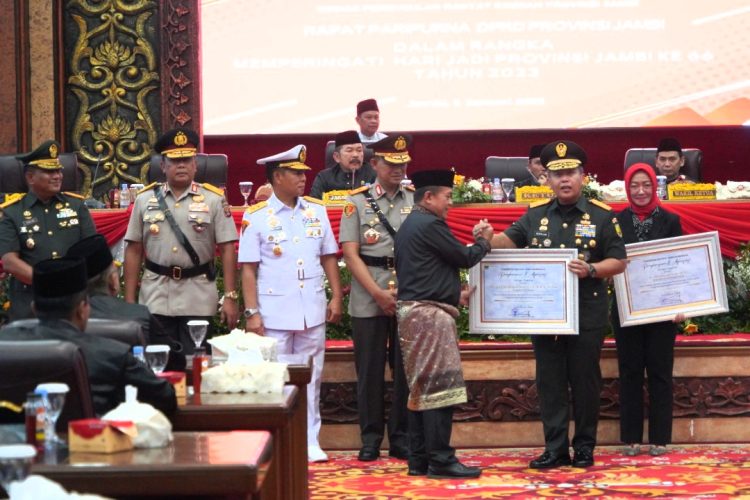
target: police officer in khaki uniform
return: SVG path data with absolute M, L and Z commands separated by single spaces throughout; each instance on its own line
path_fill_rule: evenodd
M 229 207 L 220 189 L 208 184 L 194 183 L 198 137 L 191 129 L 177 128 L 166 133 L 155 143 L 154 150 L 162 154 L 162 166 L 167 182 L 163 184 L 155 183 L 143 189 L 136 198 L 125 237 L 127 244 L 125 252 L 125 301 L 135 303 L 141 263 L 144 268 L 138 302 L 147 306 L 174 340 L 181 342 L 186 353 L 191 353 L 195 350 L 186 325 L 190 319 L 211 319 L 217 310 L 218 296 L 215 281 L 214 256 L 218 245 L 223 265 L 225 290 L 221 316 L 230 328 L 235 327 L 238 319 L 235 242 L 238 238 L 237 230 Z
M 413 186 L 403 187 L 401 183 L 407 166 L 411 159 L 408 150 L 412 137 L 404 134 L 385 138 L 372 145 L 374 156 L 371 161 L 377 177 L 373 185 L 353 190 L 342 214 L 339 237 L 345 260 L 354 278 L 349 303 L 349 312 L 352 317 L 352 333 L 358 382 L 357 387 L 358 414 L 362 444 L 359 454 L 359 461 L 370 461 L 378 458 L 384 433 L 384 399 L 385 393 L 384 370 L 387 359 L 393 378 L 393 396 L 388 421 L 389 455 L 402 459 L 408 459 L 408 416 L 406 407 L 408 388 L 404 374 L 397 333 L 396 316 L 396 276 L 394 258 L 394 236 L 411 210 L 413 203 Z
M 62 166 L 59 160 L 60 144 L 53 140 L 48 140 L 30 153 L 19 156 L 25 167 L 25 178 L 30 191 L 22 195 L 10 195 L 0 207 L 0 254 L 5 272 L 12 275 L 9 293 L 11 308 L 9 312 L 11 320 L 31 317 L 32 284 L 32 267 L 41 260 L 63 257 L 70 246 L 81 239 L 96 234 L 95 226 L 81 196 L 73 193 L 61 193 L 62 177 Z
M 607 279 L 624 271 L 626 254 L 619 225 L 610 207 L 596 200 L 588 200 L 582 194 L 586 154 L 580 146 L 570 141 L 560 140 L 549 143 L 541 152 L 541 160 L 549 172 L 549 184 L 555 194 L 555 198 L 531 205 L 527 213 L 503 232 L 493 236 L 492 248 L 576 248 L 579 256 L 568 264 L 568 269 L 579 277 L 579 335 L 564 336 L 546 335 L 532 336 L 537 369 L 536 380 L 539 394 L 545 441 L 545 452 L 530 463 L 530 467 L 539 469 L 570 465 L 587 468 L 593 464 L 600 402 L 601 378 L 599 359 L 608 318 Z M 574 457 L 570 459 L 568 432 L 570 414 L 569 387 L 572 395 L 575 430 L 572 442 Z

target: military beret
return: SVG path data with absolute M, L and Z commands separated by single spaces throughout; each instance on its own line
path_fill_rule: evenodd
M 100 234 L 96 234 L 78 241 L 69 248 L 65 257 L 76 258 L 81 258 L 85 260 L 88 279 L 91 279 L 108 269 L 113 262 L 113 258 L 105 237 Z
M 43 260 L 34 265 L 32 274 L 33 292 L 34 297 L 43 298 L 58 298 L 72 295 L 85 290 L 87 286 L 86 264 L 83 259 L 66 257 L 64 258 Z
M 196 154 L 199 142 L 199 137 L 193 130 L 186 128 L 176 128 L 168 131 L 158 138 L 154 146 L 155 151 L 169 158 L 183 158 L 192 157 Z
M 295 170 L 311 170 L 311 168 L 304 163 L 306 159 L 306 147 L 300 144 L 288 150 L 278 154 L 263 158 L 257 160 L 257 164 L 268 167 L 281 168 L 287 168 Z
M 365 112 L 370 111 L 379 111 L 378 105 L 376 99 L 365 99 L 367 100 L 360 101 L 357 105 L 357 116 L 358 116 Z
M 681 156 L 682 152 L 681 144 L 675 139 L 673 138 L 665 138 L 661 139 L 657 148 L 657 152 L 668 151 L 677 151 Z
M 394 164 L 402 164 L 410 162 L 411 160 L 408 150 L 412 142 L 412 136 L 408 134 L 400 134 L 387 137 L 376 142 L 368 145 L 368 148 L 372 150 L 374 155 L 383 157 L 388 162 Z
M 440 186 L 452 188 L 454 184 L 454 172 L 450 170 L 427 170 L 413 173 L 411 178 L 413 186 L 417 189 L 432 186 Z
M 576 168 L 585 165 L 587 158 L 585 151 L 578 145 L 572 141 L 558 140 L 549 143 L 543 148 L 540 154 L 541 163 L 551 171 Z
M 47 140 L 31 152 L 24 154 L 18 155 L 15 157 L 25 165 L 47 170 L 57 170 L 62 169 L 62 165 L 59 160 L 59 155 L 61 148 L 60 143 L 54 140 Z

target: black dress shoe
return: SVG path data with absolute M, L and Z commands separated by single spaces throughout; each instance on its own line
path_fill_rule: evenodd
M 556 455 L 549 451 L 545 451 L 542 455 L 530 462 L 529 467 L 533 469 L 543 469 L 552 468 L 571 465 L 571 461 L 570 457 L 567 453 L 560 455 Z
M 434 479 L 457 479 L 474 478 L 479 477 L 481 473 L 481 469 L 477 467 L 472 467 L 466 466 L 459 462 L 455 462 L 447 465 L 435 466 L 429 466 L 427 472 L 427 477 Z
M 593 450 L 586 448 L 582 448 L 574 451 L 573 465 L 575 467 L 583 468 L 590 467 L 594 465 L 594 461 Z
M 409 465 L 407 474 L 410 476 L 423 476 L 427 475 L 428 469 L 427 465 L 421 466 L 413 466 Z
M 395 449 L 390 449 L 388 455 L 391 457 L 401 460 L 408 460 L 409 456 L 408 450 L 401 448 L 393 448 Z
M 364 447 L 359 450 L 358 459 L 360 461 L 373 461 L 378 459 L 380 455 L 380 451 L 376 448 L 370 447 Z

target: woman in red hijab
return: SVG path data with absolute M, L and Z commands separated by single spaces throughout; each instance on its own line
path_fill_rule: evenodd
M 620 432 L 622 442 L 627 444 L 622 453 L 627 456 L 635 456 L 641 452 L 644 416 L 643 397 L 644 371 L 647 375 L 649 402 L 649 452 L 653 457 L 667 453 L 666 445 L 671 442 L 673 393 L 672 388 L 673 353 L 677 329 L 674 322 L 662 322 L 621 328 L 615 299 L 612 309 L 612 322 L 615 333 L 618 359 L 620 388 Z M 682 232 L 679 216 L 664 209 L 656 193 L 657 182 L 653 167 L 644 163 L 638 163 L 631 166 L 625 174 L 625 188 L 630 205 L 617 215 L 625 244 L 679 236 Z M 678 315 L 674 320 L 680 322 L 682 315 Z

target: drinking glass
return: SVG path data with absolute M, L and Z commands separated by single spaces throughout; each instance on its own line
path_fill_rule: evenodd
M 28 476 L 34 458 L 36 454 L 36 450 L 33 446 L 26 444 L 17 444 L 13 445 L 0 445 L 0 483 L 8 496 L 11 482 L 20 481 L 24 480 Z
M 145 349 L 145 356 L 147 364 L 155 374 L 162 373 L 165 368 L 168 361 L 170 346 L 168 345 L 148 345 Z
M 207 334 L 208 321 L 204 320 L 192 320 L 187 322 L 189 333 L 194 343 L 196 348 L 200 347 Z
M 501 178 L 501 185 L 502 189 L 505 194 L 505 202 L 508 203 L 510 202 L 510 195 L 513 190 L 514 186 L 515 180 L 514 178 Z
M 253 182 L 249 181 L 240 181 L 239 184 L 240 193 L 241 193 L 244 199 L 244 203 L 243 206 L 246 207 L 248 206 L 248 199 L 253 187 Z
M 68 385 L 64 383 L 44 383 L 37 385 L 36 390 L 40 390 L 47 393 L 44 399 L 45 409 L 45 443 L 54 444 L 64 444 L 65 442 L 57 436 L 56 429 L 56 422 L 60 415 L 64 406 L 66 395 L 69 391 Z

